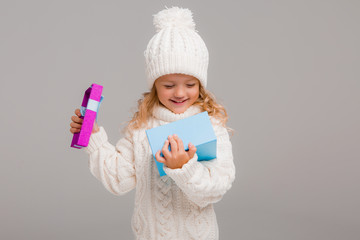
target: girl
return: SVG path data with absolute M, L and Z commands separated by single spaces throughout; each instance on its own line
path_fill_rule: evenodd
M 195 29 L 191 10 L 174 7 L 162 10 L 154 16 L 154 24 L 157 32 L 150 41 L 145 52 L 147 82 L 150 92 L 144 93 L 143 98 L 138 101 L 138 110 L 134 115 L 125 130 L 124 137 L 114 146 L 108 142 L 108 138 L 104 128 L 95 123 L 88 147 L 84 148 L 89 155 L 89 167 L 92 174 L 112 193 L 116 195 L 123 195 L 136 187 L 135 207 L 132 219 L 132 229 L 137 239 L 219 239 L 218 227 L 214 210 L 213 203 L 218 202 L 230 188 L 235 177 L 235 167 L 233 162 L 232 147 L 226 125 L 227 117 L 226 111 L 205 88 L 207 84 L 208 51 L 205 44 Z M 217 158 L 207 161 L 197 161 L 196 147 L 190 143 L 189 150 L 185 152 L 182 140 L 175 135 L 169 136 L 164 145 L 162 151 L 164 157 L 160 156 L 160 151 L 156 153 L 156 160 L 164 164 L 164 169 L 167 175 L 160 177 L 144 130 L 152 128 L 194 115 L 203 111 L 208 111 L 217 139 Z M 76 109 L 75 114 L 72 118 L 71 133 L 79 132 L 81 127 L 80 110 Z M 170 143 L 172 152 L 167 150 Z

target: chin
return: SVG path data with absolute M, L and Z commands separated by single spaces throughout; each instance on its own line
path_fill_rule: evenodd
M 184 106 L 177 106 L 179 107 L 173 106 L 173 104 L 170 100 L 170 102 L 165 105 L 166 104 L 162 104 L 171 111 L 176 114 L 181 114 L 185 112 L 191 105 L 187 104 Z
M 183 111 L 177 111 L 173 113 L 180 114 L 181 114 L 185 112 L 185 110 Z
M 173 113 L 178 114 L 184 113 L 187 109 L 188 108 L 183 108 L 181 109 L 170 109 Z

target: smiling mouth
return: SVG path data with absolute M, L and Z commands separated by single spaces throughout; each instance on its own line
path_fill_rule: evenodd
M 189 99 L 186 99 L 182 101 L 176 101 L 171 99 L 171 101 L 175 103 L 175 104 L 179 104 L 183 103 Z

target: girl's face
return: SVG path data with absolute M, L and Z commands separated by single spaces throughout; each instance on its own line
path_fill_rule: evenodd
M 159 77 L 155 82 L 155 85 L 158 97 L 160 102 L 166 107 L 174 113 L 178 114 L 184 112 L 198 99 L 199 95 L 199 87 L 200 87 L 198 79 L 192 76 L 183 74 L 170 74 Z

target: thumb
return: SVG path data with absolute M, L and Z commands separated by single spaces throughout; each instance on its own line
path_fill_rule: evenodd
M 93 130 L 92 128 L 92 133 L 95 133 L 99 131 L 99 129 L 98 125 L 96 121 L 94 121 Z
M 197 148 L 191 143 L 189 143 L 189 149 L 188 154 L 190 158 L 193 158 L 197 150 Z

